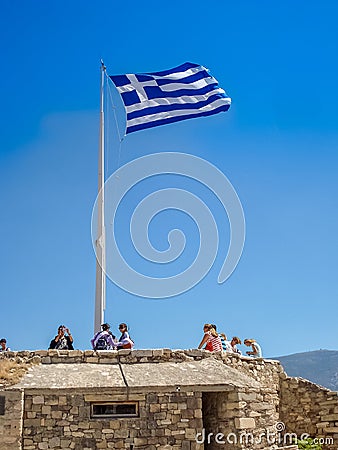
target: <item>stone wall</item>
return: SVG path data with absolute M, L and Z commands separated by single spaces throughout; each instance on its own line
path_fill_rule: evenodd
M 226 393 L 211 393 L 207 392 L 203 393 L 203 409 L 205 442 L 209 444 L 207 448 L 211 450 L 216 450 L 222 448 L 226 450 L 245 449 L 249 448 L 262 449 L 277 443 L 273 441 L 274 437 L 277 439 L 275 426 L 278 421 L 278 409 L 279 400 L 276 392 L 254 389 L 243 389 Z M 270 435 L 270 441 L 266 440 Z
M 278 362 L 251 358 L 225 353 L 212 353 L 201 350 L 183 350 L 155 349 L 157 350 L 83 351 L 61 351 L 7 352 L 0 356 L 24 363 L 62 367 L 62 374 L 67 363 L 77 367 L 103 365 L 119 368 L 124 373 L 130 364 L 145 368 L 147 364 L 180 363 L 189 364 L 186 371 L 189 380 L 189 367 L 196 367 L 196 361 L 206 362 L 204 366 L 210 369 L 215 361 L 238 370 L 259 384 L 248 381 L 242 389 L 230 384 L 236 380 L 229 378 L 229 387 L 225 389 L 219 385 L 181 387 L 182 391 L 171 392 L 163 383 L 152 391 L 148 389 L 130 390 L 127 384 L 123 387 L 109 390 L 96 387 L 84 390 L 78 389 L 41 389 L 25 387 L 23 450 L 28 450 L 73 448 L 77 450 L 98 448 L 151 449 L 159 448 L 193 450 L 220 448 L 239 449 L 246 448 L 239 440 L 241 432 L 251 432 L 256 436 L 274 424 L 278 420 L 279 388 L 279 374 L 282 370 Z M 127 392 L 129 401 L 139 401 L 139 418 L 110 419 L 95 419 L 90 416 L 90 404 L 96 399 L 116 401 L 126 399 Z M 238 437 L 238 444 L 233 442 L 220 446 L 213 439 L 209 443 L 196 442 L 197 434 L 204 432 L 215 434 L 222 433 L 226 436 L 232 433 Z M 265 447 L 264 440 L 252 448 L 260 449 Z M 52 376 L 57 370 L 48 371 Z M 53 387 L 57 380 L 53 376 Z M 253 391 L 252 385 L 257 386 Z
M 295 433 L 300 437 L 303 433 L 308 434 L 312 437 L 321 440 L 324 449 L 337 449 L 338 443 L 338 392 L 334 392 L 301 378 L 294 378 L 284 376 L 281 381 L 280 402 L 280 419 L 285 425 L 287 430 Z
M 0 358 L 9 358 L 21 362 L 34 364 L 83 363 L 106 364 L 126 364 L 149 363 L 173 362 L 194 361 L 210 358 L 216 359 L 221 361 L 226 365 L 234 368 L 258 381 L 262 385 L 279 391 L 279 382 L 280 374 L 284 373 L 283 369 L 279 361 L 267 360 L 260 358 L 255 359 L 234 354 L 222 352 L 210 352 L 203 350 L 192 349 L 188 350 L 155 349 L 143 350 L 134 350 L 124 349 L 117 351 L 99 351 L 87 350 L 83 351 L 77 350 L 70 351 L 66 350 L 43 350 L 33 351 L 5 352 L 0 354 Z
M 0 391 L 0 396 L 6 397 L 6 414 L 0 417 L 0 450 L 36 450 L 69 448 L 79 450 L 107 448 L 123 448 L 128 450 L 155 449 L 211 450 L 216 449 L 255 449 L 272 448 L 277 422 L 285 423 L 285 433 L 295 433 L 299 437 L 304 433 L 316 438 L 333 439 L 332 443 L 325 441 L 323 449 L 336 449 L 338 440 L 338 394 L 305 380 L 287 377 L 278 361 L 249 358 L 227 353 L 212 353 L 202 350 L 184 350 L 156 349 L 155 350 L 85 351 L 60 351 L 8 352 L 0 354 L 0 359 L 9 358 L 24 364 L 38 365 L 31 368 L 24 384 Z M 131 418 L 95 418 L 91 416 L 91 403 L 98 401 L 126 401 L 139 402 L 139 416 Z M 63 376 L 69 366 L 70 371 L 81 371 L 82 378 L 91 373 L 90 383 L 82 386 L 63 383 L 68 378 Z M 122 381 L 111 385 L 99 385 L 95 374 L 108 373 L 114 381 L 119 374 Z M 49 374 L 41 389 L 32 375 L 37 371 Z M 160 376 L 155 384 L 149 374 L 164 373 L 171 370 L 164 383 Z M 178 372 L 185 375 L 185 383 L 173 382 Z M 135 381 L 132 388 L 127 379 Z M 218 374 L 218 377 L 210 378 L 210 374 Z M 193 378 L 196 374 L 201 373 L 202 377 Z M 20 439 L 22 428 L 23 434 L 21 444 Z M 230 434 L 233 441 L 227 440 Z M 276 442 L 281 445 L 286 442 Z
M 82 450 L 107 449 L 154 450 L 160 448 L 191 450 L 204 448 L 197 445 L 195 438 L 197 429 L 202 427 L 201 405 L 202 407 L 201 393 L 187 392 L 176 392 L 172 393 L 155 392 L 125 395 L 95 390 L 82 392 L 76 390 L 63 392 L 49 390 L 38 394 L 26 393 L 25 400 L 23 450 L 66 449 Z M 91 404 L 96 402 L 121 401 L 138 402 L 139 408 L 139 416 L 131 418 L 101 418 L 97 419 L 91 417 Z
M 0 450 L 16 450 L 21 449 L 21 439 L 23 423 L 23 404 L 24 394 L 23 390 L 16 389 L 18 390 L 4 391 L 0 391 L 1 402 L 0 421 Z

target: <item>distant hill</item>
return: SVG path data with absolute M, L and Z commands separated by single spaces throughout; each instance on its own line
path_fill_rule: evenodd
M 316 351 L 313 351 L 272 358 L 280 361 L 286 372 L 290 376 L 301 377 L 328 388 L 334 391 L 338 391 L 338 351 L 324 350 L 320 350 Z

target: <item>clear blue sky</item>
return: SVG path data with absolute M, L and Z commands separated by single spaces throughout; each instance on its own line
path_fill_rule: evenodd
M 338 159 L 338 31 L 337 26 L 338 4 L 335 0 L 322 2 L 218 1 L 209 4 L 198 0 L 192 4 L 174 0 L 169 3 L 101 1 L 99 5 L 88 1 L 56 2 L 14 1 L 2 2 L 0 15 L 1 77 L 0 191 L 1 209 L 0 297 L 1 301 L 0 333 L 13 349 L 46 348 L 61 322 L 71 327 L 77 348 L 88 348 L 93 329 L 95 278 L 95 256 L 91 244 L 90 221 L 97 188 L 97 147 L 98 139 L 100 58 L 104 59 L 110 74 L 166 70 L 189 60 L 208 67 L 234 101 L 229 112 L 135 133 L 127 137 L 122 147 L 120 165 L 146 154 L 165 151 L 179 151 L 199 156 L 213 163 L 228 177 L 240 197 L 246 218 L 247 236 L 242 258 L 231 278 L 221 286 L 216 283 L 222 261 L 222 250 L 207 278 L 187 293 L 167 300 L 153 300 L 134 297 L 108 282 L 106 319 L 115 331 L 119 322 L 127 322 L 138 347 L 196 348 L 201 338 L 203 322 L 213 322 L 229 336 L 254 337 L 260 342 L 266 357 L 322 348 L 337 349 Z M 110 123 L 111 143 L 107 164 L 108 176 L 117 168 L 118 159 L 114 142 L 114 126 Z

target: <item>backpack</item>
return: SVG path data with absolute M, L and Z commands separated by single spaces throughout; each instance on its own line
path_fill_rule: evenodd
M 109 349 L 109 345 L 108 345 L 104 336 L 101 336 L 97 341 L 95 346 L 95 350 L 107 350 Z

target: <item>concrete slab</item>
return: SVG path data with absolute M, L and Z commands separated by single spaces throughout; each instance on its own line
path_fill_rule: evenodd
M 19 383 L 12 388 L 37 389 L 72 389 L 95 388 L 154 388 L 177 387 L 198 387 L 202 390 L 216 391 L 236 388 L 259 388 L 259 384 L 253 379 L 237 370 L 225 365 L 221 361 L 211 358 L 195 361 L 152 363 L 124 364 L 93 364 L 89 363 L 77 364 L 67 363 L 33 365 Z
M 27 373 L 18 384 L 12 387 L 18 388 L 33 389 L 70 389 L 79 388 L 102 387 L 126 387 L 118 364 L 111 365 L 95 364 L 67 364 L 42 364 L 31 367 Z
M 253 379 L 235 369 L 229 367 L 218 360 L 209 358 L 198 361 L 194 361 L 173 363 L 169 362 L 157 364 L 152 363 L 132 364 L 126 364 L 122 365 L 123 374 L 129 387 L 142 387 L 187 386 L 201 386 L 201 388 L 211 388 L 206 390 L 217 390 L 216 387 L 225 389 L 227 385 L 230 391 L 235 387 L 248 387 L 257 388 L 261 385 Z

